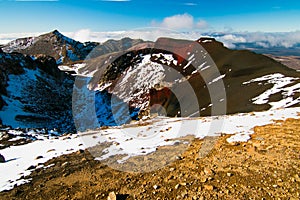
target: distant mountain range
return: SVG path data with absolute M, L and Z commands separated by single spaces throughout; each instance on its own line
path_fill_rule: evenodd
M 17 39 L 0 48 L 0 117 L 3 124 L 15 127 L 45 127 L 50 129 L 57 128 L 62 132 L 75 132 L 74 122 L 81 125 L 82 115 L 91 116 L 90 110 L 86 108 L 86 100 L 74 102 L 74 94 L 85 99 L 84 93 L 79 93 L 82 86 L 93 95 L 94 107 L 97 122 L 86 123 L 88 128 L 93 128 L 100 125 L 118 125 L 129 122 L 133 119 L 140 119 L 155 114 L 171 116 L 202 116 L 222 114 L 214 111 L 215 108 L 226 107 L 225 114 L 256 111 L 285 107 L 300 106 L 300 73 L 266 56 L 254 53 L 248 50 L 232 50 L 227 48 L 221 43 L 212 38 L 202 38 L 194 42 L 190 41 L 161 38 L 156 43 L 126 38 L 119 40 L 109 40 L 101 44 L 94 42 L 81 43 L 65 36 L 56 31 L 36 37 Z M 198 45 L 203 46 L 203 53 L 192 49 Z M 214 86 L 218 89 L 211 93 Z M 189 47 L 185 44 L 194 44 Z M 72 107 L 72 94 L 73 96 L 73 110 Z M 213 69 L 214 63 L 217 70 Z
M 261 54 L 270 54 L 274 56 L 300 56 L 300 43 L 298 37 L 296 32 L 284 33 L 265 33 L 259 32 L 255 33 L 249 33 L 212 33 L 206 34 L 212 37 L 216 38 L 225 43 L 232 48 L 238 50 L 242 50 L 247 49 L 255 52 Z
M 82 43 L 74 40 L 63 35 L 56 30 L 49 33 L 36 37 L 21 38 L 12 41 L 7 44 L 2 46 L 2 50 L 7 53 L 17 52 L 28 55 L 37 55 L 41 54 L 50 56 L 57 60 L 57 64 L 69 64 L 77 61 L 81 61 L 85 59 L 90 52 L 97 47 L 97 55 L 100 55 L 118 51 L 124 50 L 144 41 L 140 40 L 134 40 L 129 38 L 125 38 L 119 41 L 113 40 L 108 40 L 102 44 L 95 42 L 90 42 Z
M 254 42 L 252 43 L 235 43 L 236 47 L 234 48 L 238 50 L 245 49 L 247 49 L 255 52 L 261 54 L 269 54 L 277 56 L 300 56 L 300 44 L 292 47 L 271 47 L 265 47 L 258 45 Z

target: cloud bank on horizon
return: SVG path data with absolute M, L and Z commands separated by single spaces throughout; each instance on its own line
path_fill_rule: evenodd
M 108 39 L 118 39 L 125 37 L 140 38 L 146 40 L 154 40 L 162 36 L 197 40 L 201 36 L 212 36 L 224 43 L 227 47 L 234 48 L 236 43 L 254 43 L 259 46 L 264 47 L 273 47 L 280 46 L 289 48 L 300 43 L 300 27 L 298 23 L 300 19 L 300 1 L 294 1 L 288 4 L 278 0 L 258 2 L 253 1 L 248 5 L 244 2 L 233 0 L 225 4 L 220 4 L 219 0 L 214 0 L 212 3 L 204 2 L 180 0 L 175 2 L 162 2 L 155 4 L 156 0 L 152 1 L 122 0 L 92 0 L 82 1 L 74 0 L 72 10 L 68 2 L 56 0 L 16 0 L 14 4 L 10 1 L 0 1 L 7 5 L 6 9 L 0 8 L 4 13 L 10 9 L 9 5 L 12 4 L 15 11 L 21 6 L 20 12 L 15 12 L 17 16 L 26 10 L 26 14 L 22 14 L 22 18 L 12 17 L 0 22 L 0 26 L 5 21 L 6 25 L 4 30 L 8 30 L 10 24 L 18 28 L 13 22 L 16 18 L 18 22 L 25 21 L 27 16 L 39 14 L 34 21 L 34 25 L 29 32 L 33 33 L 23 33 L 5 34 L 0 32 L 0 44 L 4 44 L 14 39 L 27 36 L 36 36 L 41 34 L 41 31 L 33 31 L 38 25 L 40 18 L 43 20 L 43 29 L 47 27 L 46 31 L 53 29 L 58 29 L 70 37 L 82 42 L 87 41 L 91 41 L 102 42 Z M 47 13 L 41 13 L 43 9 L 51 5 L 57 12 L 53 15 L 47 16 Z M 95 24 L 112 29 L 107 31 L 99 31 Z M 126 28 L 120 28 L 116 29 L 125 31 L 115 31 L 116 25 L 123 24 Z M 31 9 L 40 8 L 35 12 L 29 12 L 29 10 L 24 9 L 27 5 Z M 136 29 L 136 27 L 144 27 L 150 26 L 149 30 Z M 70 10 L 70 14 L 64 17 L 65 10 Z M 282 31 L 265 31 L 268 30 L 275 30 L 274 27 Z M 73 31 L 70 31 L 69 25 L 72 25 Z M 18 1 L 23 1 L 23 4 L 15 3 Z M 102 15 L 104 9 L 107 15 Z M 79 14 L 78 11 L 82 12 L 86 14 Z M 21 26 L 21 27 L 28 28 L 28 26 Z M 154 10 L 153 5 L 157 5 Z M 105 23 L 100 20 L 105 19 Z M 33 1 L 38 3 L 32 4 Z
M 289 48 L 294 47 L 300 44 L 300 31 L 284 32 L 278 32 L 274 33 L 270 32 L 207 32 L 207 33 L 199 31 L 188 31 L 182 32 L 178 31 L 174 31 L 170 29 L 160 28 L 146 28 L 144 29 L 137 29 L 129 31 L 102 32 L 92 32 L 91 30 L 87 29 L 80 30 L 76 32 L 70 33 L 64 33 L 68 36 L 82 42 L 90 41 L 103 42 L 110 39 L 120 39 L 126 37 L 137 39 L 141 39 L 145 40 L 154 41 L 161 37 L 169 37 L 181 39 L 196 40 L 202 37 L 212 37 L 221 42 L 228 48 L 236 48 L 236 44 L 252 43 L 260 47 L 266 48 L 279 47 Z
M 122 31 L 113 31 L 95 32 L 89 29 L 83 29 L 73 32 L 61 32 L 65 35 L 73 39 L 83 42 L 92 41 L 101 43 L 111 39 L 117 40 L 125 37 L 129 37 L 135 39 L 141 39 L 149 41 L 154 41 L 161 37 L 168 37 L 181 39 L 196 40 L 202 37 L 213 37 L 217 40 L 224 43 L 225 46 L 229 48 L 236 48 L 237 45 L 253 43 L 257 46 L 264 48 L 281 47 L 287 48 L 298 47 L 300 46 L 300 31 L 269 33 L 271 32 L 207 32 L 203 32 L 195 30 L 185 31 L 177 31 L 166 28 L 158 28 L 148 27 L 150 28 L 145 28 Z M 44 33 L 28 33 L 0 34 L 0 44 L 5 44 L 13 40 L 18 38 L 31 37 L 35 37 Z M 197 25 L 196 24 L 193 20 L 193 25 Z

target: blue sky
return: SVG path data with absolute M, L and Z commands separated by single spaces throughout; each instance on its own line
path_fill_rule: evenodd
M 219 31 L 244 31 L 283 32 L 300 30 L 300 0 L 246 0 L 216 0 L 212 1 L 208 0 L 166 0 L 162 1 L 154 0 L 108 0 L 104 1 L 100 0 L 56 0 L 47 1 L 37 0 L 33 1 L 27 0 L 0 0 L 0 9 L 1 17 L 0 21 L 1 33 L 32 32 L 46 32 L 57 29 L 63 32 L 69 32 L 84 29 L 89 29 L 93 31 L 108 31 L 127 30 L 144 27 L 155 26 L 173 29 L 182 30 Z

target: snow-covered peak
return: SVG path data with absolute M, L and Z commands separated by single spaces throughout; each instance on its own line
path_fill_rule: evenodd
M 5 44 L 3 48 L 2 46 L 2 50 L 5 52 L 10 53 L 15 51 L 17 52 L 21 50 L 23 50 L 29 47 L 34 44 L 35 40 L 35 37 L 29 37 L 27 38 L 22 38 L 14 40 L 10 42 L 6 45 Z
M 56 30 L 49 33 L 41 35 L 37 37 L 32 37 L 17 39 L 3 46 L 3 51 L 9 53 L 13 52 L 17 52 L 30 55 L 35 55 L 42 54 L 50 56 L 56 59 L 58 64 L 60 64 L 72 62 L 85 59 L 88 54 L 99 44 L 91 42 L 82 43 L 65 36 Z

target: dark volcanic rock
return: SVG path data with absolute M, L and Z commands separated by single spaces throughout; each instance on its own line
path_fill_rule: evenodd
M 284 76 L 289 77 L 299 78 L 300 74 L 294 70 L 289 68 L 282 64 L 266 56 L 254 53 L 248 50 L 232 50 L 225 47 L 220 42 L 213 40 L 210 42 L 203 42 L 203 38 L 197 41 L 204 47 L 216 64 L 221 74 L 226 74 L 226 76 L 223 80 L 226 88 L 227 106 L 228 113 L 246 112 L 264 110 L 271 107 L 268 103 L 260 105 L 254 104 L 252 99 L 258 96 L 273 86 L 273 84 L 267 84 L 266 81 L 261 81 L 247 85 L 242 83 L 261 77 L 278 73 Z M 292 85 L 296 85 L 300 81 L 295 81 Z
M 147 108 L 155 112 L 162 112 L 169 116 L 202 116 L 266 110 L 272 107 L 270 103 L 280 101 L 284 98 L 290 97 L 295 100 L 299 95 L 297 92 L 291 93 L 291 96 L 286 96 L 285 89 L 281 88 L 280 95 L 278 94 L 276 99 L 271 97 L 265 100 L 265 103 L 255 103 L 255 98 L 273 87 L 276 81 L 271 79 L 274 74 L 278 74 L 283 77 L 293 80 L 287 87 L 296 86 L 299 82 L 299 73 L 266 56 L 257 54 L 247 50 L 232 50 L 227 48 L 221 43 L 212 38 L 202 38 L 195 42 L 191 42 L 183 40 L 176 40 L 165 38 L 161 38 L 155 43 L 154 48 L 149 48 L 123 52 L 119 57 L 112 59 L 110 64 L 104 64 L 97 68 L 96 76 L 101 90 L 106 90 L 122 99 L 125 99 L 129 106 L 139 108 L 141 112 L 148 114 Z M 296 106 L 300 103 L 296 101 L 288 106 Z M 270 77 L 251 82 L 251 81 L 265 76 Z M 150 60 L 145 60 L 147 56 L 150 56 Z M 177 73 L 170 73 L 173 69 Z M 149 84 L 154 81 L 158 84 Z M 152 79 L 154 75 L 158 79 Z M 92 84 L 90 88 L 96 88 Z M 196 101 L 190 100 L 196 97 Z M 164 79 L 158 78 L 164 76 Z M 192 91 L 187 88 L 191 87 Z
M 42 54 L 37 56 L 35 61 L 38 63 L 38 68 L 39 68 L 48 74 L 59 80 L 63 80 L 67 75 L 59 70 L 55 59 L 52 57 L 44 55 L 43 56 Z
M 1 109 L 0 114 L 3 124 L 18 127 L 28 128 L 32 127 L 41 128 L 45 127 L 49 129 L 58 128 L 63 132 L 67 132 L 74 131 L 74 125 L 72 119 L 72 93 L 74 78 L 59 70 L 55 60 L 52 57 L 40 55 L 35 58 L 18 53 L 2 53 L 0 61 L 0 107 Z M 12 113 L 11 109 L 15 110 Z
M 0 156 L 0 163 L 4 163 L 5 161 L 5 159 L 3 155 L 1 153 Z
M 3 107 L 3 106 L 7 105 L 3 99 L 1 95 L 0 98 L 0 111 Z M 0 120 L 0 124 L 2 124 L 2 120 L 0 118 L 1 122 Z

